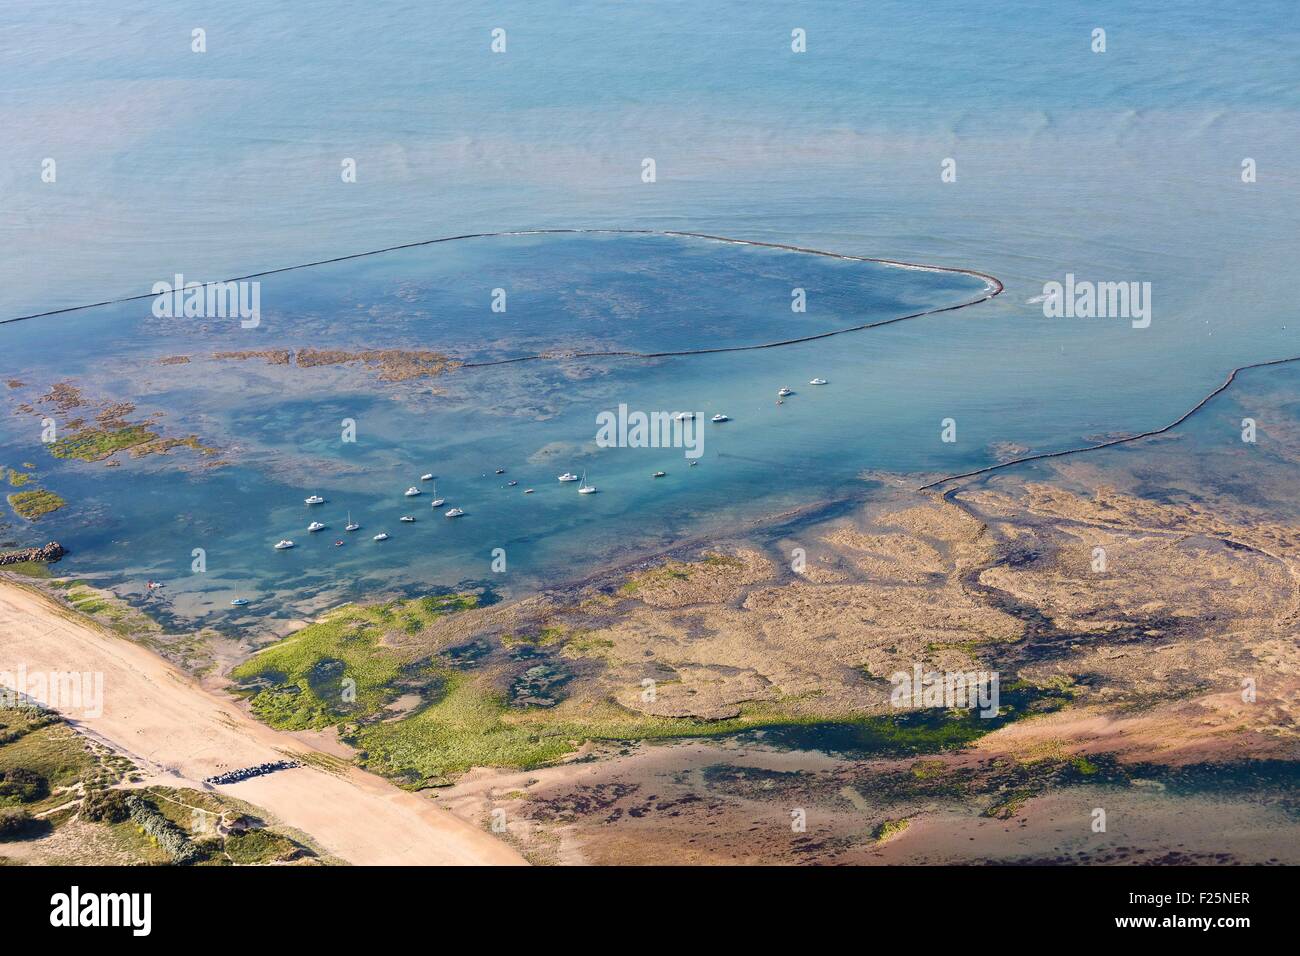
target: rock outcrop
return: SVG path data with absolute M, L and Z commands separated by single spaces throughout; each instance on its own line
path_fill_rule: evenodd
M 40 548 L 33 548 L 0 554 L 0 566 L 29 562 L 40 562 L 53 563 L 61 559 L 66 553 L 65 549 L 57 542 L 51 542 Z

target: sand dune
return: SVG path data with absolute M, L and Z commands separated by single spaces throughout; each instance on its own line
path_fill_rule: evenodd
M 205 788 L 201 781 L 221 772 L 285 758 L 311 759 L 319 753 L 297 740 L 256 723 L 231 702 L 219 698 L 152 653 L 66 611 L 30 589 L 0 581 L 0 673 L 24 666 L 28 672 L 69 671 L 103 673 L 103 708 L 98 717 L 56 706 L 79 730 L 133 759 L 144 773 L 175 785 Z M 304 766 L 213 788 L 257 805 L 281 823 L 306 833 L 328 854 L 357 865 L 522 864 L 522 858 L 503 842 L 433 806 L 428 800 L 394 787 L 381 778 L 344 765 L 333 771 Z

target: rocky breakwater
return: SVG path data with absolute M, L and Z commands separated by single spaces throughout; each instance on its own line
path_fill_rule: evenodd
M 0 553 L 0 566 L 29 562 L 40 562 L 51 563 L 59 561 L 67 552 L 58 542 L 51 542 L 40 548 L 32 548 L 9 552 Z

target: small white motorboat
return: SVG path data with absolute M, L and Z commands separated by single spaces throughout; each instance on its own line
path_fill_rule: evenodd
M 534 493 L 534 489 L 530 488 L 528 488 L 523 491 L 524 494 L 532 494 Z
M 453 507 L 445 512 L 444 516 L 448 518 L 455 518 L 464 515 L 463 509 Z
M 820 378 L 815 378 L 809 381 L 809 385 L 824 385 L 828 384 L 827 380 Z
M 673 416 L 674 420 L 679 421 L 683 421 L 692 419 L 696 416 L 694 412 L 679 412 Z
M 314 521 L 309 524 L 307 531 L 310 533 L 318 532 L 326 528 L 326 524 L 316 521 Z
M 305 504 L 309 505 L 318 505 L 324 503 L 325 499 L 318 495 L 313 495 L 305 499 Z
M 504 474 L 506 470 L 503 468 L 499 468 L 495 470 L 495 474 L 498 475 Z
M 416 487 L 412 486 L 405 491 L 405 496 L 410 497 L 418 496 L 422 493 L 420 489 Z
M 349 511 L 347 524 L 345 527 L 345 532 L 353 532 L 359 529 L 360 525 L 353 522 Z
M 561 482 L 571 482 L 580 480 L 579 476 L 569 472 L 565 472 L 556 479 Z
M 425 481 L 433 480 L 434 476 L 432 473 L 427 473 L 422 475 L 420 480 Z
M 793 394 L 793 390 L 788 387 L 782 387 L 778 392 L 778 397 L 785 397 Z
M 277 550 L 285 550 L 293 548 L 295 546 L 292 540 L 285 539 L 278 542 L 274 547 Z
M 714 423 L 720 423 L 725 422 L 730 420 L 728 415 L 719 413 L 712 416 L 711 421 Z
M 661 470 L 653 473 L 652 478 L 658 478 L 666 476 L 666 472 Z
M 514 487 L 518 485 L 518 480 L 511 480 L 506 483 L 506 487 Z
M 230 602 L 231 606 L 238 607 L 246 606 L 250 603 L 247 599 L 239 598 L 235 598 Z
M 377 541 L 383 541 L 387 540 L 390 536 L 386 533 L 382 532 L 374 536 L 372 540 Z
M 405 515 L 398 519 L 402 522 L 407 523 L 415 522 L 415 516 Z

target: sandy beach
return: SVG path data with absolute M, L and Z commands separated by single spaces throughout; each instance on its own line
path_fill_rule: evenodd
M 220 699 L 152 653 L 59 608 L 38 592 L 0 581 L 0 672 L 25 666 L 28 673 L 62 671 L 103 673 L 103 713 L 94 717 L 56 707 L 80 731 L 133 760 L 151 782 L 206 789 L 203 779 L 223 772 L 291 757 L 305 765 L 214 788 L 264 809 L 280 823 L 307 834 L 328 855 L 356 865 L 516 865 L 525 862 L 514 850 L 485 832 L 437 808 L 426 799 L 398 789 L 379 777 L 348 767 L 297 740 L 256 723 L 230 701 Z

